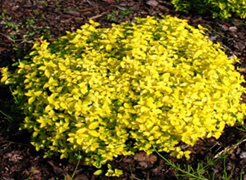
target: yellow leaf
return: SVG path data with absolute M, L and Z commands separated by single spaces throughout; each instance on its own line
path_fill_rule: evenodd
M 41 66 L 37 69 L 42 70 L 46 70 L 47 67 L 45 66 Z
M 38 132 L 34 132 L 32 135 L 34 138 L 38 136 Z
M 98 127 L 99 123 L 100 122 L 93 122 L 89 124 L 89 129 L 96 129 Z
M 77 140 L 76 138 L 76 143 L 80 145 L 82 145 L 83 141 L 83 139 L 82 138 L 78 138 Z
M 90 135 L 95 137 L 99 137 L 99 133 L 97 131 L 93 130 L 89 131 L 89 133 Z
M 51 74 L 49 70 L 47 69 L 46 69 L 44 74 L 45 74 L 46 77 L 50 77 Z
M 204 103 L 200 101 L 196 101 L 192 104 L 199 106 L 202 106 L 203 104 Z
M 80 134 L 82 134 L 86 132 L 88 130 L 85 128 L 81 128 L 75 133 Z
M 48 112 L 53 109 L 52 108 L 50 105 L 49 106 L 48 104 L 45 108 L 45 111 Z
M 124 107 L 128 109 L 128 108 L 132 108 L 131 107 L 128 103 L 124 103 Z
M 66 102 L 62 102 L 59 104 L 62 109 L 67 109 L 67 105 Z
M 79 86 L 80 87 L 80 91 L 82 94 L 86 94 L 88 91 L 88 89 L 86 83 L 80 83 Z
M 111 51 L 112 47 L 112 45 L 111 44 L 107 44 L 106 47 L 106 51 Z
M 101 175 L 103 171 L 100 169 L 96 171 L 95 170 L 94 175 Z
M 66 67 L 61 63 L 58 64 L 58 65 L 60 69 L 60 70 L 65 71 L 66 69 Z
M 195 59 L 199 57 L 203 52 L 200 50 L 196 52 L 193 57 Z
M 42 91 L 38 91 L 33 94 L 36 96 L 40 96 L 42 93 Z
M 5 82 L 8 78 L 9 77 L 5 75 L 5 77 L 4 75 L 1 79 L 1 82 Z
M 35 97 L 30 97 L 28 100 L 28 104 L 32 104 L 35 100 Z
M 27 93 L 24 94 L 27 96 L 32 97 L 33 96 L 33 92 L 30 90 L 29 89 Z
M 68 138 L 67 141 L 69 141 L 69 142 L 74 144 L 75 140 L 75 138 L 71 137 L 72 138 Z
M 140 110 L 141 112 L 141 113 L 146 112 L 150 111 L 148 110 L 150 109 L 144 106 L 142 106 Z
M 150 133 L 146 131 L 142 133 L 144 134 L 142 135 L 149 136 L 150 136 Z

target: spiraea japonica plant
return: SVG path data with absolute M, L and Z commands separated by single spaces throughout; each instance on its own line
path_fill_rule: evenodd
M 205 36 L 203 27 L 195 28 L 187 24 L 186 20 L 181 20 L 175 17 L 166 16 L 159 19 L 153 17 L 141 18 L 136 18 L 136 22 L 125 22 L 118 25 L 113 24 L 111 28 L 98 28 L 99 24 L 91 21 L 83 26 L 75 32 L 67 32 L 66 36 L 61 37 L 51 44 L 42 38 L 34 44 L 33 49 L 29 56 L 32 60 L 28 63 L 20 63 L 18 68 L 14 73 L 10 73 L 7 68 L 2 68 L 2 81 L 14 88 L 13 95 L 18 99 L 19 105 L 26 117 L 20 128 L 29 130 L 32 134 L 32 144 L 38 149 L 45 149 L 46 157 L 59 154 L 61 158 L 76 159 L 75 154 L 79 152 L 83 155 L 86 164 L 91 164 L 97 167 L 116 156 L 133 154 L 137 151 L 143 151 L 150 153 L 156 150 L 169 153 L 179 158 L 185 155 L 188 159 L 190 152 L 179 147 L 180 142 L 193 146 L 197 140 L 212 137 L 219 138 L 226 124 L 233 126 L 236 122 L 242 122 L 245 114 L 245 104 L 240 103 L 241 95 L 245 90 L 240 84 L 244 81 L 243 77 L 237 72 L 232 64 L 237 58 L 229 59 L 219 44 L 214 44 Z

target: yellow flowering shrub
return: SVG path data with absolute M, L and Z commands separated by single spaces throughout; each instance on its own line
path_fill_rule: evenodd
M 176 10 L 181 11 L 197 11 L 197 12 L 202 14 L 207 13 L 211 13 L 215 19 L 216 17 L 227 19 L 234 15 L 239 16 L 237 17 L 245 18 L 246 16 L 246 0 L 198 0 L 200 1 L 194 0 L 172 0 L 172 4 L 173 3 Z
M 181 20 L 175 17 L 166 16 L 160 19 L 152 17 L 142 18 L 136 18 L 137 23 L 127 22 L 117 25 L 113 24 L 111 28 L 97 28 L 98 23 L 91 21 L 83 26 L 75 32 L 67 32 L 67 34 L 51 44 L 42 38 L 34 44 L 30 57 L 32 61 L 26 64 L 20 63 L 19 67 L 12 75 L 6 68 L 2 69 L 3 76 L 2 81 L 15 87 L 13 94 L 16 98 L 26 117 L 21 129 L 28 129 L 32 134 L 32 144 L 38 149 L 46 149 L 46 156 L 60 154 L 61 158 L 68 158 L 73 160 L 78 152 L 82 153 L 86 163 L 94 165 L 98 167 L 117 156 L 133 154 L 137 151 L 144 151 L 149 154 L 156 150 L 167 152 L 179 158 L 183 156 L 189 157 L 189 152 L 183 151 L 178 145 L 179 141 L 192 146 L 200 138 L 214 137 L 219 138 L 226 124 L 233 125 L 238 121 L 242 123 L 245 112 L 245 104 L 240 104 L 241 95 L 244 89 L 240 84 L 244 81 L 242 76 L 234 70 L 233 61 L 227 57 L 219 44 L 213 44 L 204 34 L 204 30 L 201 26 L 197 29 L 187 24 L 186 20 Z

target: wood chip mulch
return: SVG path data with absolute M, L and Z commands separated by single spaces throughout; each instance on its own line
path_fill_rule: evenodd
M 199 24 L 209 29 L 207 35 L 211 41 L 219 43 L 226 48 L 226 52 L 228 56 L 237 55 L 241 60 L 241 64 L 236 64 L 236 66 L 241 67 L 241 73 L 245 76 L 246 60 L 246 20 L 234 17 L 229 20 L 213 20 L 210 15 L 200 15 L 193 13 L 182 13 L 174 11 L 171 1 L 157 0 L 76 0 L 0 0 L 0 67 L 9 66 L 21 59 L 30 51 L 33 41 L 44 35 L 49 41 L 53 41 L 59 37 L 66 34 L 66 31 L 73 31 L 80 27 L 91 19 L 100 23 L 102 27 L 110 27 L 112 23 L 118 23 L 126 21 L 133 21 L 134 17 L 146 17 L 147 15 L 160 16 L 167 14 L 188 20 L 189 24 L 196 26 Z M 65 160 L 61 160 L 55 157 L 52 159 L 42 159 L 43 151 L 36 152 L 34 147 L 30 143 L 30 135 L 26 132 L 22 132 L 18 131 L 18 122 L 21 122 L 22 117 L 14 111 L 11 107 L 13 100 L 8 88 L 0 85 L 0 110 L 10 115 L 15 119 L 14 123 L 5 116 L 0 113 L 0 179 L 7 180 L 20 180 L 24 179 L 35 180 L 42 180 L 71 179 L 76 163 L 69 163 Z M 224 160 L 217 159 L 217 164 L 208 167 L 209 176 L 204 172 L 203 176 L 208 178 L 214 175 L 214 179 L 225 179 L 224 175 L 226 170 L 228 176 L 227 179 L 239 179 L 246 180 L 246 139 L 245 141 L 246 130 L 242 131 L 239 130 L 240 126 L 226 128 L 222 136 L 217 140 L 213 138 L 199 141 L 195 146 L 189 149 L 193 152 L 189 160 L 182 159 L 178 160 L 166 154 L 163 154 L 166 158 L 179 165 L 183 168 L 188 165 L 196 169 L 199 162 L 204 162 L 205 166 L 207 158 L 217 158 L 231 148 L 232 150 L 226 156 Z M 178 172 L 166 164 L 165 161 L 155 154 L 148 156 L 144 152 L 140 152 L 135 155 L 125 157 L 121 156 L 110 162 L 113 168 L 117 168 L 123 170 L 124 174 L 118 178 L 107 177 L 103 175 L 97 176 L 92 174 L 97 170 L 97 168 L 80 165 L 75 173 L 75 179 L 81 180 L 112 179 L 154 180 L 163 179 L 189 179 L 184 177 L 176 177 Z M 101 169 L 106 171 L 106 166 Z

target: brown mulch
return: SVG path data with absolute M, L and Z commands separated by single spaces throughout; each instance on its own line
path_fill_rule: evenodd
M 66 34 L 66 31 L 74 31 L 90 19 L 101 23 L 101 27 L 110 27 L 112 23 L 119 23 L 125 21 L 133 21 L 134 17 L 146 17 L 147 15 L 160 16 L 167 14 L 188 20 L 191 25 L 196 26 L 200 24 L 208 29 L 207 35 L 212 42 L 217 42 L 226 48 L 226 53 L 230 56 L 235 55 L 241 59 L 241 64 L 235 64 L 240 67 L 246 68 L 246 20 L 234 17 L 229 20 L 213 20 L 209 14 L 205 15 L 200 15 L 193 13 L 182 13 L 174 11 L 171 1 L 157 0 L 74 0 L 0 0 L 0 67 L 9 66 L 9 67 L 30 52 L 33 40 L 37 40 L 41 35 L 50 41 L 53 41 L 59 37 Z M 15 109 L 10 106 L 14 103 L 8 88 L 4 86 L 0 86 L 0 110 L 11 116 L 14 120 L 9 119 L 4 115 L 0 113 L 0 179 L 7 180 L 21 180 L 19 179 L 40 180 L 71 179 L 76 163 L 69 163 L 65 160 L 60 160 L 59 158 L 47 159 L 42 159 L 43 151 L 36 152 L 34 147 L 30 145 L 29 134 L 25 132 L 18 131 L 18 122 L 22 121 L 23 117 L 16 113 Z M 189 160 L 182 159 L 178 160 L 166 154 L 162 154 L 167 158 L 179 165 L 182 169 L 186 164 L 196 169 L 199 162 L 206 162 L 206 158 L 216 158 L 220 154 L 224 154 L 229 147 L 233 150 L 226 156 L 225 160 L 218 160 L 216 165 L 208 167 L 210 178 L 204 173 L 203 175 L 209 179 L 215 174 L 213 179 L 241 179 L 246 180 L 246 140 L 238 143 L 246 134 L 246 130 L 242 131 L 238 130 L 239 127 L 227 127 L 221 137 L 217 140 L 213 138 L 199 141 L 195 146 L 190 149 L 193 153 Z M 137 180 L 141 179 L 189 179 L 182 177 L 176 177 L 177 172 L 165 163 L 165 161 L 155 154 L 148 156 L 144 152 L 140 152 L 135 155 L 126 157 L 122 156 L 109 163 L 114 167 L 124 171 L 124 175 L 118 178 L 109 178 L 103 175 L 97 176 L 93 175 L 97 168 L 80 165 L 75 173 L 75 177 L 79 180 L 112 179 L 133 179 Z M 222 177 L 226 170 L 228 177 L 226 178 Z M 241 73 L 245 75 L 246 70 L 242 69 Z M 106 171 L 106 165 L 101 168 Z

